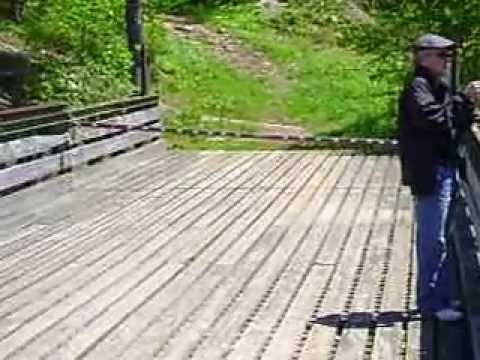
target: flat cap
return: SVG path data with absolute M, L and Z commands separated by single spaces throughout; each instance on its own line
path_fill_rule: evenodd
M 434 34 L 425 34 L 420 37 L 416 40 L 413 48 L 417 50 L 422 49 L 446 49 L 454 47 L 457 44 L 453 41 L 444 37 Z

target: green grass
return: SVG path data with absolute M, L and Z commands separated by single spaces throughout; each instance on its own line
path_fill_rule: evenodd
M 290 90 L 288 97 L 288 114 L 313 132 L 340 135 L 371 136 L 389 136 L 393 123 L 389 96 L 384 94 L 389 90 L 387 84 L 381 82 L 377 83 L 371 80 L 369 74 L 368 63 L 362 58 L 348 51 L 336 48 L 313 51 L 305 49 L 303 58 L 295 61 L 295 84 Z
M 261 130 L 260 124 L 252 121 L 237 121 L 226 118 L 209 118 L 193 110 L 184 109 L 177 114 L 174 114 L 164 120 L 169 127 L 178 128 L 188 128 L 212 130 L 228 130 L 240 132 L 255 132 Z
M 166 57 L 176 70 L 173 76 L 168 76 L 164 95 L 171 99 L 177 95 L 195 111 L 221 114 L 221 116 L 262 121 L 288 118 L 292 122 L 303 126 L 313 133 L 350 136 L 392 136 L 394 127 L 394 97 L 398 86 L 376 76 L 373 58 L 336 46 L 333 34 L 326 28 L 322 40 L 279 32 L 265 16 L 252 5 L 242 5 L 237 7 L 197 8 L 192 9 L 194 18 L 208 25 L 226 30 L 235 34 L 251 47 L 262 50 L 281 70 L 285 80 L 281 81 L 262 82 L 246 74 L 242 74 L 225 65 L 208 52 L 205 48 L 194 48 L 190 45 L 169 39 L 170 47 Z
M 262 79 L 233 67 L 215 54 L 205 45 L 196 44 L 167 35 L 161 24 L 163 16 L 150 9 L 146 15 L 147 31 L 158 92 L 164 102 L 181 109 L 180 114 L 169 122 L 175 126 L 228 129 L 247 131 L 258 130 L 254 123 L 273 122 L 289 122 L 303 126 L 312 133 L 321 134 L 367 136 L 391 136 L 393 132 L 394 96 L 398 86 L 378 76 L 373 58 L 338 46 L 336 33 L 327 27 L 317 29 L 314 37 L 286 31 L 264 15 L 253 5 L 204 8 L 198 7 L 191 9 L 192 15 L 209 26 L 222 28 L 236 35 L 252 48 L 262 50 L 280 70 L 280 75 Z M 98 10 L 96 6 L 84 7 L 80 0 L 53 0 L 52 5 L 44 9 L 39 0 L 33 0 L 29 7 L 26 20 L 21 26 L 0 24 L 0 32 L 13 34 L 26 44 L 27 48 L 38 54 L 39 68 L 42 74 L 30 89 L 33 96 L 44 101 L 93 102 L 126 95 L 132 91 L 129 74 L 130 58 L 125 42 L 123 25 L 111 22 L 111 18 L 121 13 L 124 4 L 119 0 L 112 1 L 110 10 L 104 13 Z M 203 140 L 202 145 L 213 148 L 235 146 L 233 142 Z M 242 148 L 263 146 L 256 142 L 241 141 L 238 146 Z M 204 115 L 220 118 L 219 122 L 203 121 Z M 228 119 L 248 120 L 248 124 L 232 122 Z M 35 21 L 41 14 L 42 22 Z
M 235 7 L 219 7 L 207 12 L 202 20 L 207 24 L 232 31 L 250 45 L 263 51 L 282 67 L 294 85 L 290 89 L 286 98 L 288 116 L 300 122 L 313 132 L 339 135 L 372 136 L 391 136 L 394 130 L 394 113 L 395 99 L 399 86 L 377 76 L 378 59 L 371 56 L 358 54 L 351 50 L 343 49 L 335 45 L 335 36 L 329 28 L 317 31 L 317 38 L 305 37 L 293 34 L 279 33 L 261 11 L 251 5 L 242 5 Z
M 203 114 L 223 118 L 254 120 L 271 117 L 276 110 L 272 102 L 271 87 L 267 84 L 251 75 L 231 67 L 213 54 L 206 47 L 166 35 L 159 38 L 153 45 L 154 56 L 160 94 L 167 103 L 182 109 L 184 114 L 183 119 L 191 124 Z
M 287 143 L 257 140 L 245 140 L 225 139 L 221 139 L 201 137 L 196 137 L 180 136 L 173 134 L 167 134 L 166 137 L 170 149 L 189 151 L 205 150 L 212 151 L 262 151 L 285 150 L 292 149 L 292 145 Z
M 123 0 L 98 0 L 86 3 L 82 0 L 50 0 L 46 2 L 38 0 L 27 1 L 25 19 L 17 24 L 10 21 L 3 21 L 0 25 L 0 38 L 12 39 L 19 49 L 29 52 L 32 56 L 35 70 L 28 84 L 27 92 L 30 100 L 36 100 L 44 102 L 65 102 L 73 104 L 92 103 L 127 96 L 133 93 L 134 87 L 131 81 L 131 55 L 127 47 L 123 17 L 125 4 Z

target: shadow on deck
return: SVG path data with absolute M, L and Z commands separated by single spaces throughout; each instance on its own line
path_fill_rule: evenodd
M 407 312 L 393 311 L 379 312 L 381 313 L 367 312 L 359 312 L 347 314 L 330 314 L 319 317 L 314 321 L 312 321 L 312 326 L 324 326 L 336 328 L 337 334 L 340 337 L 345 329 L 369 329 L 373 334 L 379 328 L 392 327 L 400 325 L 406 333 L 408 327 L 408 323 L 415 322 L 420 323 L 421 334 L 420 339 L 419 360 L 444 360 L 456 358 L 457 359 L 468 360 L 473 359 L 466 321 L 460 321 L 452 323 L 444 323 L 431 319 L 421 319 L 420 315 L 414 311 Z

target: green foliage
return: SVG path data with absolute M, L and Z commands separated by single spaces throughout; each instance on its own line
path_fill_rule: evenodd
M 154 56 L 153 64 L 156 71 L 155 75 L 160 85 L 160 94 L 165 101 L 184 110 L 182 121 L 198 119 L 203 114 L 224 118 L 251 119 L 266 118 L 274 110 L 270 100 L 269 87 L 260 80 L 251 75 L 232 68 L 209 52 L 205 47 L 195 46 L 187 42 L 164 35 L 151 39 Z
M 180 136 L 168 133 L 166 137 L 171 149 L 186 151 L 196 151 L 200 150 L 217 151 L 262 151 L 285 150 L 292 148 L 291 144 L 278 142 L 258 140 L 240 139 L 232 139 L 228 138 L 224 139 L 213 138 Z
M 364 136 L 391 136 L 394 131 L 394 120 L 396 85 L 378 74 L 380 63 L 373 56 L 359 55 L 350 50 L 339 48 L 331 44 L 333 35 L 324 29 L 314 34 L 284 32 L 279 26 L 279 19 L 275 20 L 273 28 L 271 20 L 255 7 L 249 4 L 235 7 L 219 8 L 211 11 L 203 19 L 211 25 L 221 28 L 225 28 L 235 33 L 251 46 L 260 49 L 272 59 L 282 69 L 281 73 L 285 74 L 288 80 L 286 84 L 282 82 L 283 88 L 274 88 L 272 94 L 281 118 L 293 119 L 315 133 Z M 320 34 L 331 34 L 330 40 L 327 36 L 320 37 Z
M 289 5 L 281 14 L 278 18 L 272 19 L 273 24 L 279 29 L 284 32 L 305 36 L 317 37 L 325 34 L 326 29 L 334 29 L 342 20 L 342 8 L 343 0 L 293 0 L 288 3 Z
M 314 51 L 305 49 L 301 58 L 296 61 L 295 86 L 291 89 L 288 100 L 290 117 L 298 119 L 314 132 L 320 132 L 338 135 L 371 136 L 391 136 L 393 125 L 393 109 L 389 100 L 390 96 L 390 88 L 388 82 L 381 80 L 373 80 L 372 71 L 370 67 L 368 58 L 358 56 L 348 51 L 334 48 Z
M 179 10 L 184 11 L 187 9 L 202 7 L 203 8 L 210 8 L 218 6 L 227 5 L 236 5 L 238 4 L 252 2 L 252 0 L 151 0 L 150 6 L 156 9 L 164 11 L 172 11 Z
M 480 0 L 469 1 L 451 0 L 437 0 L 434 5 L 429 1 L 423 1 L 405 0 L 392 2 L 392 0 L 366 0 L 361 3 L 366 10 L 375 16 L 375 24 L 349 25 L 348 40 L 354 43 L 357 48 L 363 51 L 376 54 L 380 57 L 389 60 L 388 64 L 392 71 L 398 73 L 405 70 L 405 66 L 401 67 L 397 64 L 405 58 L 404 54 L 408 52 L 413 41 L 421 34 L 429 32 L 438 33 L 456 40 L 462 39 L 464 47 L 463 57 L 463 82 L 478 78 L 480 74 L 480 42 L 478 35 L 480 28 Z M 396 12 L 391 12 L 394 6 Z
M 349 49 L 361 55 L 364 70 L 368 70 L 368 81 L 362 80 L 357 83 L 373 85 L 381 91 L 369 91 L 367 85 L 365 94 L 371 94 L 370 101 L 365 97 L 352 101 L 347 101 L 335 108 L 339 110 L 335 113 L 339 123 L 351 117 L 353 112 L 357 114 L 346 132 L 363 135 L 374 134 L 392 135 L 394 131 L 394 124 L 392 120 L 395 114 L 397 96 L 406 76 L 411 70 L 410 50 L 412 42 L 421 34 L 429 32 L 439 33 L 452 38 L 463 40 L 462 66 L 461 83 L 480 78 L 480 41 L 478 37 L 480 29 L 480 1 L 438 0 L 434 5 L 429 1 L 405 0 L 401 1 L 385 0 L 376 0 L 354 1 L 373 21 L 357 21 L 348 16 L 347 6 L 352 4 L 347 0 L 311 0 L 307 1 L 293 0 L 281 16 L 272 22 L 280 33 L 300 35 L 314 43 L 328 47 L 337 46 Z M 355 89 L 355 81 L 362 77 L 362 71 L 353 73 L 353 78 L 343 77 L 341 69 L 331 80 Z M 304 105 L 309 96 L 299 95 L 295 103 L 297 107 L 305 109 L 310 107 Z M 302 86 L 308 88 L 307 84 L 318 78 L 319 72 L 315 77 L 302 79 Z M 304 59 L 308 59 L 308 51 L 303 50 L 302 54 Z M 317 104 L 310 106 L 320 111 L 323 107 Z M 334 104 L 336 99 L 330 99 Z
M 437 0 L 434 7 L 431 2 L 414 0 L 358 0 L 354 2 L 372 18 L 371 22 L 354 21 L 345 9 L 350 0 L 290 0 L 279 17 L 270 17 L 261 11 L 254 0 L 151 0 L 146 3 L 145 17 L 155 79 L 165 102 L 183 109 L 176 121 L 178 125 L 215 127 L 200 120 L 204 114 L 224 119 L 231 118 L 262 121 L 297 121 L 314 132 L 345 135 L 390 136 L 394 133 L 395 102 L 410 64 L 409 55 L 410 44 L 420 33 L 435 32 L 464 40 L 463 82 L 480 76 L 480 42 L 477 38 L 480 28 L 480 0 Z M 43 100 L 64 100 L 75 103 L 94 101 L 126 95 L 133 91 L 130 79 L 131 58 L 125 39 L 124 0 L 33 0 L 28 3 L 26 22 L 20 26 L 9 23 L 0 24 L 0 31 L 13 35 L 26 44 L 35 55 L 40 75 L 30 86 L 30 95 Z M 199 21 L 233 32 L 253 48 L 261 49 L 280 70 L 281 76 L 261 79 L 234 68 L 202 46 L 196 45 L 168 36 L 161 25 L 163 20 L 161 12 L 187 12 Z M 221 127 L 245 126 L 221 121 Z
M 347 0 L 291 0 L 279 17 L 269 18 L 262 13 L 255 4 L 236 6 L 208 6 L 208 0 L 201 6 L 189 8 L 196 19 L 234 32 L 252 46 L 261 49 L 282 67 L 289 81 L 288 87 L 280 91 L 273 89 L 271 102 L 277 104 L 278 113 L 300 122 L 312 131 L 342 135 L 379 136 L 392 136 L 395 132 L 396 99 L 407 74 L 411 69 L 410 48 L 413 40 L 423 33 L 434 32 L 454 38 L 464 38 L 463 67 L 463 82 L 480 77 L 480 42 L 477 38 L 480 27 L 480 0 L 466 2 L 458 0 L 421 1 L 413 0 L 368 0 L 351 2 Z M 348 14 L 347 8 L 353 2 L 369 16 L 372 21 L 358 21 Z
M 20 33 L 29 48 L 35 56 L 38 64 L 38 75 L 30 86 L 30 95 L 41 100 L 60 100 L 75 103 L 97 101 L 127 95 L 133 90 L 130 79 L 131 56 L 127 48 L 124 22 L 125 0 L 91 0 L 86 2 L 82 0 L 33 0 L 28 3 L 26 18 Z

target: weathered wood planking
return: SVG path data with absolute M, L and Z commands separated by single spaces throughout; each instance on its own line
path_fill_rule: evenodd
M 73 173 L 61 176 L 1 199 L 0 222 L 13 231 L 0 232 L 0 358 L 23 359 L 184 359 L 346 359 L 362 358 L 370 335 L 367 329 L 344 328 L 341 337 L 336 338 L 337 324 L 311 323 L 312 315 L 338 315 L 346 310 L 352 313 L 403 309 L 409 265 L 409 239 L 405 244 L 401 238 L 411 224 L 410 204 L 404 189 L 398 193 L 398 159 L 329 152 L 171 153 L 158 144 L 152 144 L 129 154 L 89 167 L 81 167 Z M 397 328 L 376 329 L 373 359 L 385 359 L 398 344 L 385 345 L 398 335 Z M 385 277 L 384 295 L 379 306 L 380 282 Z M 395 255 L 387 258 L 388 245 Z M 400 206 L 395 214 L 397 192 Z

